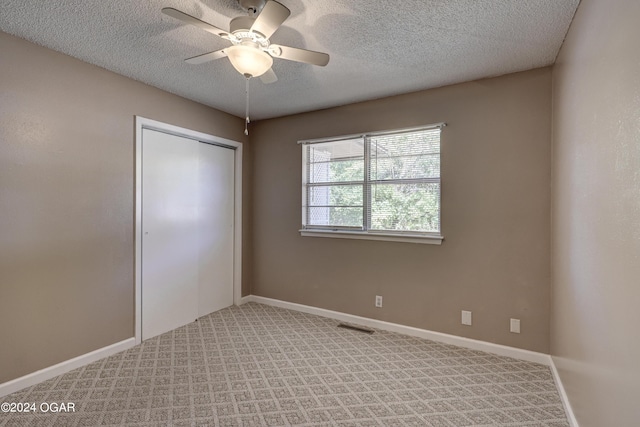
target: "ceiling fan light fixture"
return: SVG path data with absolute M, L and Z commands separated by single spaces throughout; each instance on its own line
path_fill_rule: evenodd
M 271 67 L 273 63 L 273 59 L 270 55 L 259 49 L 254 47 L 242 45 L 235 45 L 225 49 L 225 51 L 230 61 L 234 67 L 239 73 L 253 77 L 259 77 L 268 71 Z

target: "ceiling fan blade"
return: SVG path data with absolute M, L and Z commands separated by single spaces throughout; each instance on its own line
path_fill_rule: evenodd
M 285 46 L 272 44 L 270 47 L 275 50 L 280 51 L 280 55 L 273 54 L 274 57 L 299 62 L 307 63 L 320 66 L 324 66 L 328 64 L 330 58 L 328 54 L 319 52 Z
M 162 9 L 163 13 L 174 18 L 182 21 L 185 23 L 193 25 L 220 37 L 224 37 L 228 35 L 228 32 L 224 31 L 221 29 L 210 24 L 185 13 L 171 7 L 167 7 Z
M 253 24 L 250 30 L 261 33 L 266 38 L 270 37 L 290 15 L 290 10 L 276 1 L 270 0 L 265 5 Z
M 269 70 L 259 77 L 262 82 L 266 84 L 275 83 L 278 79 L 272 68 L 269 69 Z
M 223 48 L 222 50 L 215 51 L 203 54 L 186 59 L 185 58 L 185 62 L 192 64 L 200 64 L 228 56 Z

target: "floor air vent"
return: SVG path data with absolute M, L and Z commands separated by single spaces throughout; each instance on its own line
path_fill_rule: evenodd
M 343 328 L 360 332 L 369 334 L 373 334 L 374 330 L 369 329 L 362 327 L 352 325 L 343 323 L 339 323 L 337 326 L 340 328 Z

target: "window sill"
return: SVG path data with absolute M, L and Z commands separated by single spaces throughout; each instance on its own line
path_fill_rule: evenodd
M 397 234 L 391 233 L 375 233 L 359 232 L 336 230 L 321 230 L 303 229 L 298 231 L 300 231 L 300 235 L 306 237 L 314 237 L 335 238 L 350 239 L 373 240 L 424 244 L 428 244 L 441 245 L 444 236 L 437 235 Z

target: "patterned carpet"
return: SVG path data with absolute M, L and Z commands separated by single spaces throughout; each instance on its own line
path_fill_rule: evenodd
M 74 402 L 76 413 L 0 414 L 0 426 L 95 426 L 99 425 L 182 426 L 427 426 L 440 427 L 482 425 L 517 426 L 569 426 L 549 368 L 541 365 L 383 331 L 367 334 L 337 327 L 335 320 L 253 303 L 231 307 L 204 317 L 199 321 L 147 341 L 138 346 L 0 399 L 3 402 Z

